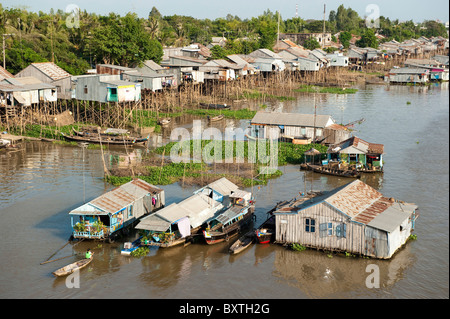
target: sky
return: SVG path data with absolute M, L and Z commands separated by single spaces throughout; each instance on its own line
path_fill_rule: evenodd
M 199 19 L 207 18 L 213 20 L 220 17 L 224 18 L 228 14 L 244 19 L 258 16 L 268 9 L 274 12 L 279 11 L 283 20 L 296 17 L 296 6 L 298 10 L 298 16 L 304 19 L 323 19 L 324 3 L 326 7 L 326 19 L 331 9 L 337 11 L 338 6 L 342 4 L 347 8 L 349 7 L 358 12 L 360 17 L 379 15 L 390 18 L 392 20 L 398 19 L 402 21 L 411 20 L 418 22 L 440 19 L 443 23 L 449 21 L 449 0 L 443 0 L 347 0 L 246 0 L 109 0 L 64 0 L 60 1 L 52 0 L 0 0 L 3 7 L 8 8 L 20 7 L 35 12 L 49 12 L 51 8 L 64 10 L 70 5 L 76 5 L 83 11 L 105 15 L 111 12 L 123 15 L 129 12 L 135 12 L 141 17 L 146 18 L 153 7 L 157 8 L 163 16 L 178 15 L 190 16 Z M 368 6 L 372 4 L 377 6 Z

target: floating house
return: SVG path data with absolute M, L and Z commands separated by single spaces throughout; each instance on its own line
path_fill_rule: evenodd
M 349 138 L 351 132 L 340 125 L 336 124 L 333 118 L 329 115 L 299 114 L 301 113 L 284 113 L 259 111 L 256 114 L 251 121 L 251 136 L 258 138 L 271 138 L 278 137 L 293 140 L 303 138 L 324 142 L 326 140 L 327 145 L 337 143 Z
M 225 178 L 222 178 L 199 189 L 191 196 L 178 203 L 174 203 L 142 219 L 135 228 L 144 231 L 147 241 L 143 244 L 154 246 L 165 247 L 169 247 L 183 243 L 193 235 L 197 234 L 205 227 L 207 222 L 231 204 L 230 196 L 238 190 L 238 186 L 234 184 Z
M 406 243 L 415 228 L 415 223 L 418 216 L 418 205 L 386 197 L 373 188 L 358 179 L 350 183 L 318 196 L 302 201 L 292 201 L 287 205 L 279 208 L 273 213 L 275 217 L 275 235 L 277 243 L 298 243 L 306 247 L 330 251 L 336 251 L 382 259 L 390 259 L 396 251 Z
M 23 77 L 33 77 L 39 80 L 44 83 L 50 84 L 55 86 L 57 90 L 57 97 L 63 99 L 71 99 L 72 97 L 71 90 L 72 92 L 72 83 L 71 79 L 72 75 L 61 68 L 52 62 L 43 62 L 41 63 L 32 63 L 27 67 L 15 75 L 16 78 Z
M 430 71 L 425 68 L 418 68 L 404 67 L 402 68 L 395 68 L 391 69 L 387 75 L 385 75 L 385 81 L 391 83 L 414 83 L 423 84 L 429 82 L 430 78 L 429 79 Z
M 336 144 L 330 145 L 327 151 L 327 160 L 325 164 L 331 165 L 333 163 L 343 166 L 354 166 L 355 171 L 364 172 L 379 172 L 383 171 L 383 161 L 384 145 L 366 142 L 360 138 L 353 136 L 346 140 Z
M 121 231 L 137 223 L 139 219 L 146 215 L 151 213 L 165 205 L 165 194 L 163 190 L 140 179 L 134 179 L 134 180 L 114 189 L 87 203 L 69 212 L 71 219 L 71 225 L 73 229 L 73 238 L 82 239 L 113 239 L 120 234 Z

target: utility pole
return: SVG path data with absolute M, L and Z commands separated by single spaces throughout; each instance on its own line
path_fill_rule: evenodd
M 7 69 L 6 68 L 6 64 L 5 49 L 6 51 L 5 42 L 5 37 L 14 35 L 12 34 L 4 34 L 2 35 L 3 39 L 2 45 L 3 53 L 3 68 Z
M 277 48 L 279 44 L 280 26 L 280 14 L 278 10 L 278 26 L 277 41 Z
M 325 45 L 325 20 L 326 8 L 326 4 L 324 4 L 324 11 L 323 24 L 323 28 L 322 43 L 322 49 Z

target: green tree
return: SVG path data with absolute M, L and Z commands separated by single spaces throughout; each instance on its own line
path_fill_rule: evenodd
M 350 32 L 346 31 L 341 31 L 339 35 L 339 39 L 340 43 L 345 47 L 343 48 L 348 48 L 350 44 L 350 41 L 352 37 L 352 34 Z
M 371 29 L 367 29 L 363 35 L 362 34 L 361 39 L 356 42 L 356 45 L 359 47 L 367 47 L 378 48 L 378 40 L 375 35 L 374 31 Z
M 304 47 L 305 48 L 309 50 L 313 50 L 321 47 L 319 43 L 314 37 L 311 37 L 305 40 L 303 45 Z

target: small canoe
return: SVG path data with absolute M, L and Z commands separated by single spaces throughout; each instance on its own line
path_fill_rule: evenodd
M 230 253 L 233 254 L 237 254 L 241 252 L 247 248 L 253 243 L 254 239 L 254 232 L 253 230 L 240 237 L 229 249 Z
M 208 115 L 208 120 L 212 122 L 219 121 L 223 119 L 224 117 L 224 115 L 222 114 L 212 117 L 209 117 Z
M 83 259 L 68 265 L 57 270 L 52 273 L 57 277 L 65 276 L 71 274 L 77 270 L 78 270 L 87 266 L 93 259 L 93 257 L 85 259 Z

